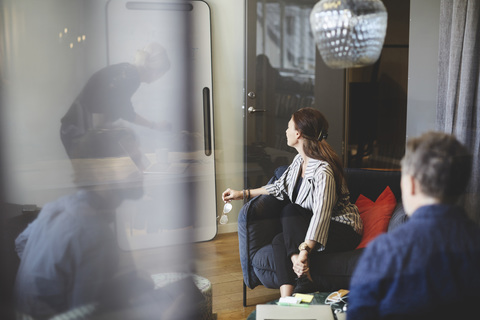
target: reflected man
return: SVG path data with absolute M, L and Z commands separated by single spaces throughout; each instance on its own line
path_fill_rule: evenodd
M 152 83 L 162 77 L 170 68 L 170 61 L 166 51 L 159 43 L 149 43 L 144 49 L 137 51 L 134 64 L 126 63 L 121 63 L 108 66 L 93 74 L 62 119 L 60 133 L 62 142 L 69 157 L 74 158 L 78 157 L 77 147 L 84 135 L 91 129 L 109 128 L 115 120 L 121 119 L 156 130 L 169 130 L 169 124 L 165 122 L 153 122 L 141 116 L 135 112 L 131 100 L 132 96 L 138 89 L 141 83 Z
M 31 316 L 36 319 L 45 319 L 76 308 L 83 308 L 92 311 L 99 302 L 101 297 L 116 295 L 108 289 L 114 286 L 113 279 L 118 267 L 118 248 L 112 226 L 115 211 L 125 199 L 139 199 L 143 194 L 143 178 L 127 158 L 106 158 L 99 154 L 97 158 L 71 159 L 75 172 L 75 181 L 80 189 L 75 193 L 61 198 L 45 205 L 36 219 L 16 239 L 16 250 L 21 260 L 16 280 L 15 293 L 16 309 L 19 314 Z M 110 131 L 108 147 L 115 148 L 120 140 L 127 139 L 132 141 L 136 138 L 128 128 Z M 98 138 L 95 134 L 88 135 L 89 145 L 94 145 L 95 141 L 106 141 Z M 114 152 L 108 148 L 96 148 L 108 155 Z

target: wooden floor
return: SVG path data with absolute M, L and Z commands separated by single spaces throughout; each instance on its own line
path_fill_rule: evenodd
M 260 286 L 252 290 L 247 288 L 247 307 L 243 307 L 243 277 L 241 269 L 239 254 L 237 233 L 229 233 L 225 234 L 219 234 L 214 240 L 195 244 L 195 253 L 196 273 L 201 276 L 207 278 L 212 283 L 213 303 L 213 312 L 217 314 L 217 320 L 227 320 L 246 319 L 251 312 L 255 309 L 256 304 L 264 303 L 279 298 L 279 290 L 275 289 L 270 289 Z

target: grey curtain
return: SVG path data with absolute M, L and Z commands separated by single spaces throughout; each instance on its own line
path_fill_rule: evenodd
M 436 130 L 453 134 L 469 148 L 474 156 L 473 173 L 469 191 L 466 197 L 466 207 L 469 214 L 474 220 L 480 223 L 480 79 L 480 0 L 441 0 L 439 59 L 439 73 Z

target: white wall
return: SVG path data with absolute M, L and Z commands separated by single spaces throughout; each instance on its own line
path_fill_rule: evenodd
M 440 1 L 436 0 L 411 0 L 410 5 L 410 24 L 409 55 L 408 86 L 407 109 L 407 140 L 411 137 L 418 136 L 427 131 L 435 129 L 436 114 L 438 66 L 439 36 Z

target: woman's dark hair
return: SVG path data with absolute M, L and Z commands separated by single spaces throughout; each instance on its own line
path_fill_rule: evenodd
M 329 126 L 328 122 L 322 113 L 314 108 L 307 107 L 297 110 L 292 116 L 293 121 L 296 129 L 300 132 L 304 139 L 304 151 L 306 155 L 311 158 L 328 162 L 332 169 L 336 185 L 336 191 L 338 195 L 340 195 L 344 177 L 343 166 L 341 160 L 337 154 L 325 139 L 328 137 L 328 132 Z

